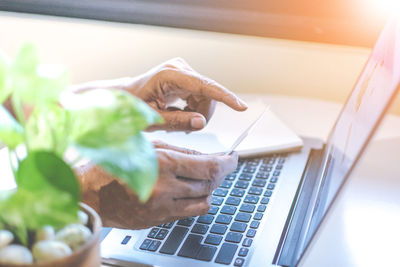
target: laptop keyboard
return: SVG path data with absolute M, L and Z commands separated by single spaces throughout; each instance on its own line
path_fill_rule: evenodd
M 222 183 L 213 193 L 211 208 L 207 214 L 202 216 L 185 218 L 178 221 L 164 224 L 150 229 L 146 239 L 142 241 L 139 248 L 145 251 L 195 259 L 202 261 L 213 261 L 221 264 L 239 266 L 244 264 L 254 239 L 278 180 L 286 158 L 287 154 L 277 154 L 266 157 L 240 160 L 237 168 L 234 173 L 227 175 Z

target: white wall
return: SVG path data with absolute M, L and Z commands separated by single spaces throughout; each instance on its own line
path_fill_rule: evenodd
M 247 92 L 279 94 L 303 96 L 344 102 L 371 50 L 365 48 L 331 45 L 227 34 L 148 26 L 101 22 L 31 15 L 23 15 L 4 12 L 0 12 L 0 48 L 11 54 L 15 54 L 19 46 L 25 41 L 32 41 L 38 45 L 45 63 L 66 63 L 72 74 L 72 82 L 76 83 L 96 79 L 112 78 L 129 75 L 136 75 L 169 58 L 179 56 L 183 57 L 198 71 L 216 80 L 235 92 Z

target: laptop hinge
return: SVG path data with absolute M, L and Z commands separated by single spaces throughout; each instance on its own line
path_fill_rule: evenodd
M 295 258 L 298 254 L 296 250 L 298 242 L 301 237 L 303 225 L 308 210 L 310 205 L 311 197 L 313 191 L 317 183 L 319 175 L 321 163 L 322 163 L 323 149 L 321 150 L 312 150 L 305 169 L 289 213 L 289 215 L 284 227 L 278 247 L 274 257 L 273 263 L 282 266 L 295 266 Z

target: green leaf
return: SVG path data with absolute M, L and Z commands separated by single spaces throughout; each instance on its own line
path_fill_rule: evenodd
M 124 143 L 116 145 L 110 146 L 105 145 L 100 148 L 77 146 L 78 151 L 84 156 L 92 160 L 101 166 L 110 173 L 120 178 L 135 191 L 141 201 L 146 201 L 151 194 L 154 185 L 158 176 L 158 163 L 155 151 L 151 143 L 140 133 L 132 137 Z
M 44 187 L 49 187 L 51 190 L 56 189 L 68 193 L 76 203 L 80 200 L 80 187 L 76 177 L 71 167 L 64 162 L 62 158 L 58 157 L 55 153 L 46 151 L 33 151 L 28 153 L 28 156 L 20 164 L 17 173 L 16 182 L 19 188 L 23 188 L 29 190 L 36 191 L 40 190 Z
M 13 91 L 22 102 L 27 104 L 40 105 L 44 103 L 55 102 L 58 100 L 60 92 L 67 86 L 68 76 L 65 68 L 59 65 L 45 65 L 39 64 L 39 59 L 36 47 L 31 44 L 25 44 L 21 49 L 13 62 L 10 74 L 12 81 L 11 85 Z
M 60 158 L 52 152 L 40 151 L 29 152 L 27 157 L 20 164 L 16 176 L 16 180 L 18 187 L 17 191 L 10 195 L 1 198 L 0 205 L 0 221 L 5 225 L 9 226 L 19 237 L 22 242 L 27 238 L 23 236 L 27 229 L 32 230 L 40 228 L 46 225 L 51 225 L 55 227 L 60 227 L 77 221 L 78 204 L 80 199 L 80 191 L 79 184 L 71 168 Z
M 13 150 L 17 146 L 23 142 L 24 138 L 24 131 L 22 127 L 5 108 L 1 105 L 0 106 L 0 140 L 6 144 L 9 148 Z
M 26 125 L 25 129 L 28 140 L 29 150 L 46 150 L 53 151 L 61 157 L 71 142 L 71 135 L 72 121 L 68 111 L 55 104 L 43 104 L 43 105 L 36 107 L 29 119 Z
M 123 91 L 98 89 L 99 90 L 92 90 L 82 94 L 76 94 L 68 101 L 73 103 L 64 103 L 66 107 L 70 109 L 74 117 L 74 139 L 77 144 L 81 146 L 95 148 L 110 145 L 117 145 L 126 142 L 130 137 L 139 133 L 150 125 L 161 121 L 161 117 L 145 103 L 128 93 Z

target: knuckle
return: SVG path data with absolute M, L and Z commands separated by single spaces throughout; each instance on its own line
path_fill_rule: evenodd
M 211 159 L 208 163 L 208 177 L 213 180 L 217 179 L 221 174 L 221 169 L 220 164 L 216 161 Z
M 158 78 L 162 78 L 166 79 L 170 78 L 173 74 L 175 70 L 175 69 L 176 68 L 170 67 L 165 66 L 161 68 L 156 75 Z

